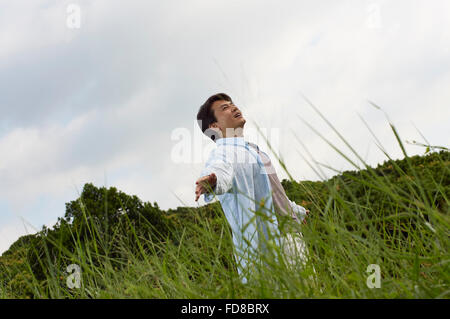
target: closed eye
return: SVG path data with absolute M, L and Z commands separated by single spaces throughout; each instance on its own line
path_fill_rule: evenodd
M 230 105 L 234 106 L 234 104 L 232 103 L 228 103 L 230 104 L 225 104 L 222 106 L 222 110 L 226 110 L 224 109 L 230 106 Z

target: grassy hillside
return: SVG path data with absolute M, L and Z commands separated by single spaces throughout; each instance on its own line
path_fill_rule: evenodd
M 324 182 L 282 180 L 282 183 L 290 199 L 310 210 L 311 214 L 306 225 L 294 225 L 301 228 L 310 256 L 306 266 L 292 269 L 282 261 L 277 262 L 270 256 L 262 256 L 265 265 L 255 266 L 258 270 L 246 286 L 239 281 L 233 256 L 230 231 L 220 206 L 217 202 L 199 208 L 185 207 L 163 211 L 154 203 L 143 202 L 135 196 L 130 196 L 113 188 L 98 188 L 91 184 L 85 184 L 81 197 L 66 204 L 66 212 L 52 229 L 44 228 L 37 234 L 20 237 L 0 258 L 0 298 L 331 298 L 447 298 L 450 294 L 449 244 L 450 152 L 443 151 L 421 156 L 406 157 L 402 160 L 387 161 L 375 168 L 344 172 Z M 379 264 L 381 272 L 381 287 L 371 289 L 366 285 L 369 264 Z M 80 288 L 68 288 L 67 280 L 75 277 L 66 270 L 69 264 L 80 265 Z

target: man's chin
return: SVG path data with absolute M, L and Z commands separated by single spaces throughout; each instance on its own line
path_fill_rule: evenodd
M 243 128 L 246 122 L 247 121 L 243 118 L 239 118 L 239 122 L 238 120 L 237 123 L 233 126 L 236 128 Z

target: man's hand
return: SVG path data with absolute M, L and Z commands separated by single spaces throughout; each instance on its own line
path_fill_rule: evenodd
M 196 196 L 195 201 L 199 200 L 198 199 L 201 195 L 202 194 L 207 192 L 207 184 L 208 186 L 214 189 L 217 179 L 216 175 L 213 173 L 209 174 L 211 175 L 204 176 L 200 178 L 196 181 L 196 187 L 195 194 Z
M 303 223 L 306 224 L 306 220 L 310 212 L 309 210 L 306 210 L 306 215 L 304 219 L 303 218 Z

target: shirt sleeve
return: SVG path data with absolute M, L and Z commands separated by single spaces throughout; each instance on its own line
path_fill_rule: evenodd
M 214 173 L 217 178 L 216 184 L 213 190 L 212 189 L 213 193 L 208 192 L 204 194 L 205 202 L 209 202 L 214 198 L 214 194 L 221 195 L 229 191 L 232 187 L 232 182 L 234 175 L 234 167 L 233 165 L 222 152 L 217 152 L 213 151 L 211 155 L 206 164 L 199 177 L 202 177 Z
M 303 207 L 297 204 L 293 201 L 289 200 L 290 205 L 292 209 L 295 213 L 301 222 L 305 219 L 306 215 L 306 209 Z

